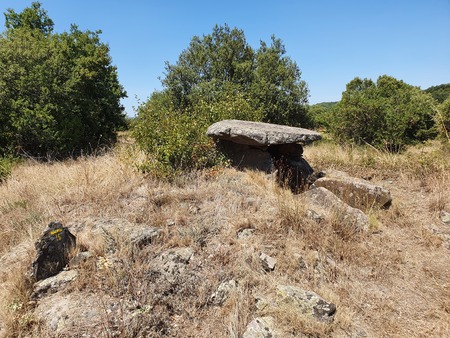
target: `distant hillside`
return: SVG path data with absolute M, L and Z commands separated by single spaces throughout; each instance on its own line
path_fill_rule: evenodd
M 319 106 L 326 108 L 327 110 L 332 108 L 332 107 L 338 103 L 337 101 L 335 102 L 322 102 L 314 105 Z
M 435 100 L 436 100 L 440 103 L 444 102 L 450 95 L 450 83 L 446 83 L 448 84 L 443 84 L 435 86 L 430 87 L 424 90 L 426 92 L 432 95 Z

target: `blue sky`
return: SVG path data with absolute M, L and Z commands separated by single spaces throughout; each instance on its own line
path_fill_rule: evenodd
M 55 23 L 55 31 L 60 32 L 69 30 L 71 23 L 75 23 L 83 30 L 102 30 L 101 40 L 109 44 L 113 63 L 118 67 L 119 79 L 129 96 L 123 103 L 129 116 L 134 116 L 133 106 L 137 106 L 136 95 L 141 102 L 146 100 L 153 91 L 161 89 L 159 77 L 163 76 L 165 61 L 175 63 L 182 50 L 187 48 L 192 37 L 211 33 L 215 24 L 226 24 L 243 30 L 249 44 L 257 50 L 260 40 L 269 42 L 272 34 L 283 40 L 289 57 L 296 61 L 310 90 L 310 104 L 339 100 L 346 84 L 356 76 L 375 80 L 380 75 L 387 74 L 424 89 L 434 85 L 450 82 L 450 0 L 319 0 L 299 1 L 275 0 L 241 1 L 135 0 L 120 1 L 110 0 L 40 0 L 43 6 Z M 1 13 L 12 7 L 18 13 L 31 4 L 31 0 L 0 0 Z M 0 25 L 4 31 L 4 19 L 3 14 L 0 18 Z

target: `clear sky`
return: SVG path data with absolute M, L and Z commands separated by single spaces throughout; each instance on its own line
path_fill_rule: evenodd
M 210 34 L 215 24 L 226 24 L 243 30 L 248 42 L 254 49 L 258 49 L 260 39 L 269 43 L 272 33 L 284 42 L 288 55 L 297 63 L 310 90 L 310 104 L 328 101 L 339 101 L 347 83 L 357 76 L 376 80 L 378 76 L 386 74 L 424 89 L 432 86 L 450 82 L 450 0 L 255 0 L 225 0 L 221 1 L 185 0 L 107 0 L 40 0 L 54 22 L 56 32 L 68 31 L 73 22 L 83 30 L 102 30 L 101 40 L 109 44 L 113 64 L 118 67 L 119 79 L 130 97 L 123 101 L 128 115 L 134 116 L 133 106 L 137 106 L 136 95 L 141 102 L 146 100 L 153 91 L 161 89 L 159 77 L 163 76 L 165 61 L 175 63 L 182 50 L 187 48 L 192 37 Z M 32 0 L 0 0 L 1 13 L 12 7 L 18 13 L 31 4 Z M 0 25 L 4 31 L 4 15 L 0 19 Z

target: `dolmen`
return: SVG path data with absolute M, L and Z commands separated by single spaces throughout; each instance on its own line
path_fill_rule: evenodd
M 233 166 L 239 169 L 252 169 L 270 173 L 276 172 L 278 181 L 295 192 L 303 191 L 315 178 L 320 177 L 303 157 L 303 145 L 308 144 L 321 139 L 321 135 L 317 132 L 302 128 L 258 122 L 235 120 L 224 120 L 213 124 L 207 130 L 207 135 L 215 140 L 218 147 L 231 162 Z

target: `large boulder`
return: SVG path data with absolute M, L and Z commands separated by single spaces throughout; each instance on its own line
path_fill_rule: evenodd
M 379 208 L 387 208 L 391 205 L 392 199 L 389 191 L 380 186 L 374 185 L 363 179 L 352 177 L 345 173 L 340 171 L 332 171 L 326 173 L 326 176 L 318 179 L 314 182 L 314 186 L 319 187 L 323 187 L 331 191 L 351 206 L 363 210 L 367 210 L 374 207 Z
M 207 135 L 216 139 L 228 140 L 240 144 L 244 144 L 254 146 L 265 146 L 283 144 L 301 143 L 306 144 L 321 139 L 321 135 L 317 132 L 302 128 L 258 122 L 235 120 L 225 120 L 212 124 L 207 130 Z
M 366 214 L 360 210 L 352 207 L 343 201 L 332 192 L 323 187 L 318 187 L 307 191 L 300 195 L 299 198 L 305 206 L 305 208 L 314 211 L 314 213 L 323 217 L 337 220 L 343 223 L 344 228 L 352 228 L 356 231 L 369 230 L 369 220 Z

